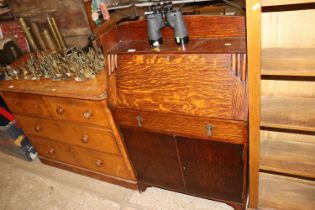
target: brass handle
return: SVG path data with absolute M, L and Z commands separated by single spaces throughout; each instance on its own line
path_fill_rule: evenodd
M 55 149 L 51 148 L 48 152 L 50 152 L 48 153 L 52 155 L 55 154 Z
M 212 135 L 213 126 L 210 124 L 208 124 L 205 126 L 207 130 L 207 133 L 208 137 L 211 137 Z
M 97 167 L 101 167 L 103 165 L 103 161 L 101 160 L 96 160 L 95 164 Z
M 87 144 L 89 141 L 89 139 L 88 135 L 83 135 L 81 138 L 82 143 Z
M 92 117 L 93 113 L 92 111 L 85 111 L 87 112 L 83 112 L 85 113 L 83 114 L 85 119 L 90 119 Z
M 40 132 L 42 129 L 40 125 L 35 125 L 34 131 L 35 130 L 36 132 Z
M 136 115 L 137 125 L 138 127 L 142 127 L 143 125 L 143 119 L 139 114 L 137 117 Z
M 63 108 L 59 106 L 56 110 L 57 114 L 62 115 L 64 113 L 64 109 Z

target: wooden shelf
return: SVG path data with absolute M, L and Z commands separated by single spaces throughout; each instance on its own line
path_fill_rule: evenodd
M 315 178 L 315 137 L 312 139 L 303 139 L 304 135 L 300 135 L 300 140 L 289 140 L 280 136 L 274 138 L 270 137 L 262 136 L 261 141 L 260 166 L 260 169 L 277 172 L 285 173 L 293 175 Z
M 262 0 L 261 2 L 262 6 L 277 6 L 284 5 L 297 4 L 314 3 L 314 0 Z
M 289 76 L 308 76 L 315 77 L 315 48 L 268 48 L 262 49 L 261 68 L 261 74 L 264 75 Z
M 266 127 L 284 129 L 289 129 L 303 131 L 310 131 L 315 132 L 315 98 L 291 97 L 279 97 L 261 96 L 261 126 Z
M 259 184 L 259 209 L 270 209 L 293 210 L 298 210 L 315 209 L 315 182 L 294 178 L 264 173 L 260 173 Z

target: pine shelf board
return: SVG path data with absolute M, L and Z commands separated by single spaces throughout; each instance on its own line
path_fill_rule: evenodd
M 304 140 L 298 141 L 283 139 L 275 139 L 262 137 L 261 141 L 260 164 L 260 169 L 277 172 L 285 173 L 298 176 L 302 176 L 311 178 L 315 178 L 315 142 L 303 141 Z
M 268 209 L 291 210 L 308 210 L 315 209 L 315 182 L 301 179 L 283 176 L 259 172 L 259 209 Z
M 266 48 L 262 50 L 261 65 L 261 75 L 287 76 L 302 76 L 315 77 L 315 48 Z
M 314 0 L 262 0 L 261 2 L 262 6 L 276 6 L 285 5 L 296 4 L 313 3 L 315 2 Z
M 267 96 L 261 96 L 261 126 L 265 127 L 283 129 L 287 129 L 303 131 L 308 131 L 315 132 L 315 98 L 297 97 L 289 97 Z

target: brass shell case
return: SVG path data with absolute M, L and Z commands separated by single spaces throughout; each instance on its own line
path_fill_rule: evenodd
M 56 51 L 58 49 L 55 43 L 48 30 L 46 28 L 45 30 L 41 32 L 41 34 L 45 42 L 45 44 L 48 48 L 50 50 Z
M 49 26 L 50 31 L 54 40 L 57 45 L 58 50 L 59 49 L 63 49 L 62 48 L 61 44 L 58 38 L 58 36 L 55 30 L 51 19 L 49 18 L 51 17 L 47 17 L 47 21 Z
M 56 33 L 59 41 L 61 45 L 62 49 L 65 49 L 63 50 L 67 49 L 66 44 L 64 38 L 61 33 L 59 28 L 54 18 L 52 17 L 51 16 L 51 20 Z
M 19 17 L 19 21 L 23 31 L 25 35 L 29 45 L 30 46 L 32 51 L 37 51 L 38 49 L 38 48 L 31 33 L 29 28 L 26 24 L 25 20 L 21 17 L 20 19 Z
M 31 24 L 31 28 L 32 34 L 33 34 L 35 38 L 37 43 L 38 43 L 41 50 L 47 50 L 47 48 L 41 35 L 40 32 L 39 28 L 36 22 L 32 22 Z

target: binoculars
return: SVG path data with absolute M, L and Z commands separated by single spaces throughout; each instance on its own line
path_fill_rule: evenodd
M 151 47 L 157 47 L 163 43 L 161 31 L 164 27 L 169 26 L 174 30 L 174 35 L 175 43 L 181 45 L 188 43 L 189 39 L 187 29 L 183 17 L 182 13 L 180 9 L 173 9 L 171 4 L 165 4 L 162 11 L 160 5 L 152 5 L 152 11 L 146 13 L 147 22 L 148 30 L 148 36 Z M 166 19 L 166 21 L 163 20 Z

